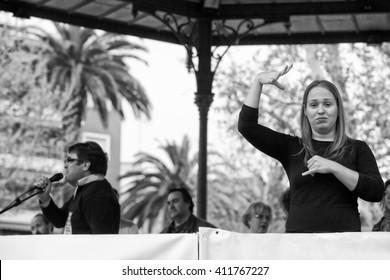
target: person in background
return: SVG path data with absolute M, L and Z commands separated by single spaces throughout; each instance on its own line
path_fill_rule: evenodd
M 278 132 L 258 123 L 259 117 L 259 105 L 261 93 L 264 86 L 274 86 L 284 91 L 285 87 L 277 80 L 290 71 L 293 65 L 287 65 L 280 71 L 268 71 L 260 73 L 256 76 L 242 107 L 238 122 L 238 129 L 245 139 L 257 149 L 280 162 L 285 170 L 290 183 L 290 207 L 286 224 L 286 232 L 293 233 L 348 232 L 355 232 L 362 231 L 357 202 L 358 198 L 371 202 L 379 202 L 382 198 L 384 190 L 383 182 L 373 153 L 365 142 L 351 138 L 346 135 L 346 123 L 342 98 L 336 86 L 331 82 L 324 80 L 316 80 L 308 85 L 303 95 L 300 111 L 300 124 L 301 130 L 300 137 Z
M 132 220 L 124 218 L 121 215 L 120 222 L 119 234 L 139 234 L 138 227 Z M 119 201 L 119 194 L 117 190 L 113 188 L 113 190 L 115 194 Z
M 281 206 L 282 211 L 283 209 L 284 216 L 283 214 L 275 219 L 276 218 L 274 218 L 272 223 L 268 231 L 268 232 L 275 233 L 285 233 L 286 231 L 286 221 L 290 207 L 290 188 L 288 188 L 282 192 L 279 197 L 279 203 Z
M 195 233 L 199 231 L 199 227 L 207 227 L 216 228 L 215 226 L 208 222 L 195 216 L 193 213 L 194 204 L 191 196 L 189 192 L 184 188 L 174 188 L 169 191 L 167 201 L 168 212 L 170 217 L 172 221 L 168 226 L 163 229 L 161 233 Z
M 55 204 L 50 195 L 52 184 L 47 177 L 40 178 L 35 185 L 44 190 L 42 193 L 38 194 L 41 209 L 43 213 L 55 227 L 59 228 L 64 227 L 64 234 L 116 234 L 119 232 L 120 216 L 120 205 L 111 185 L 105 178 L 108 164 L 107 156 L 102 149 L 97 143 L 90 141 L 82 143 L 77 143 L 68 147 L 64 167 L 64 172 L 65 180 L 71 185 L 75 187 L 74 195 L 60 208 Z
M 268 205 L 262 202 L 255 202 L 250 205 L 242 217 L 242 221 L 246 227 L 250 230 L 250 233 L 267 233 L 270 224 L 272 220 L 272 208 Z
M 138 227 L 133 221 L 129 219 L 121 218 L 120 221 L 120 225 L 119 234 L 138 234 L 139 232 Z
M 382 199 L 380 203 L 381 207 L 383 211 L 383 216 L 378 223 L 376 223 L 373 227 L 372 231 L 385 231 L 390 232 L 390 179 L 388 179 L 385 183 L 385 191 Z
M 290 188 L 289 188 L 282 192 L 282 193 L 280 197 L 280 203 L 286 215 L 288 215 L 288 214 L 290 207 Z
M 42 213 L 37 213 L 32 219 L 30 224 L 31 228 L 31 232 L 33 235 L 42 234 L 52 234 L 53 232 L 53 226 L 50 222 Z

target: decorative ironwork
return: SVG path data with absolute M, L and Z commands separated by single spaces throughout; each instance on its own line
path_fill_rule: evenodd
M 153 16 L 164 24 L 168 28 L 169 28 L 172 33 L 185 48 L 188 56 L 187 67 L 190 72 L 190 68 L 195 69 L 195 66 L 192 59 L 194 43 L 193 44 L 196 28 L 196 22 L 188 17 L 184 18 L 185 22 L 179 24 L 179 20 L 174 15 L 170 13 L 166 13 L 161 17 L 155 13 Z
M 288 31 L 291 24 L 288 18 L 276 19 L 268 18 L 257 24 L 251 19 L 244 19 L 239 22 L 235 28 L 226 24 L 226 20 L 216 20 L 212 22 L 212 28 L 211 32 L 214 45 L 216 46 L 212 46 L 211 53 L 212 65 L 211 74 L 214 75 L 223 57 L 227 53 L 231 46 L 239 44 L 240 40 L 256 30 L 268 24 L 279 22 L 283 22 Z M 153 16 L 164 24 L 185 48 L 187 53 L 186 67 L 190 73 L 192 68 L 197 74 L 198 70 L 195 60 L 199 60 L 198 49 L 198 20 L 187 17 L 184 17 L 170 13 L 158 14 L 154 12 Z M 220 50 L 222 47 L 225 48 L 221 53 Z M 183 18 L 184 22 L 180 22 Z
M 195 103 L 198 107 L 201 116 L 206 115 L 207 115 L 210 107 L 213 101 L 214 95 L 212 94 L 202 94 L 196 93 L 195 96 Z

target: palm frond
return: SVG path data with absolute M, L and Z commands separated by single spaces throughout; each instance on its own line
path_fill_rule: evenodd
M 149 119 L 151 107 L 144 89 L 136 79 L 128 72 L 128 59 L 143 61 L 135 52 L 147 52 L 146 48 L 139 44 L 130 42 L 125 36 L 107 33 L 98 34 L 93 30 L 81 27 L 57 23 L 53 23 L 56 31 L 53 35 L 41 28 L 31 26 L 25 29 L 32 36 L 45 43 L 48 47 L 45 53 L 50 80 L 53 88 L 67 89 L 72 92 L 66 96 L 70 99 L 74 99 L 75 95 L 80 94 L 83 99 L 87 99 L 87 93 L 91 96 L 97 108 L 103 124 L 107 123 L 108 110 L 104 100 L 110 100 L 115 110 L 123 116 L 120 95 L 131 105 L 136 118 L 146 115 Z M 74 127 L 80 127 L 84 109 L 79 106 L 65 107 L 73 112 L 64 113 L 69 116 L 78 116 L 73 118 L 67 117 L 68 122 L 72 120 L 78 122 Z M 77 104 L 86 104 L 85 100 Z M 81 111 L 76 113 L 77 108 Z
M 169 162 L 164 162 L 160 159 L 147 153 L 140 153 L 136 154 L 132 165 L 133 170 L 121 176 L 119 180 L 127 180 L 127 182 L 123 187 L 122 198 L 121 203 L 124 214 L 129 215 L 136 219 L 139 227 L 146 226 L 145 230 L 150 232 L 158 228 L 162 229 L 162 224 L 156 225 L 157 222 L 165 218 L 166 207 L 165 203 L 170 189 L 177 187 L 185 187 L 191 191 L 193 188 L 192 184 L 193 178 L 188 177 L 192 174 L 188 171 L 195 166 L 190 167 L 192 162 L 192 158 L 189 153 L 189 139 L 185 136 L 181 146 L 173 142 L 167 142 L 158 146 L 167 154 Z

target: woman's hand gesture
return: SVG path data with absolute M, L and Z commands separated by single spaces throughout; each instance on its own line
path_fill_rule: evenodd
M 276 80 L 280 79 L 279 78 L 289 72 L 293 65 L 294 64 L 289 64 L 291 65 L 287 65 L 280 71 L 263 72 L 257 75 L 256 77 L 256 81 L 262 85 L 269 84 L 273 85 L 277 87 L 282 90 L 283 90 L 286 88 Z
M 330 173 L 332 173 L 335 168 L 335 162 L 317 155 L 316 155 L 309 159 L 307 163 L 308 171 L 302 173 L 302 176 L 310 175 L 314 176 L 317 173 L 325 174 Z
M 262 86 L 266 84 L 270 84 L 275 86 L 284 91 L 285 87 L 277 81 L 279 78 L 289 72 L 293 65 L 292 64 L 290 65 L 286 65 L 281 71 L 277 71 L 263 72 L 257 75 L 253 83 L 252 84 L 248 94 L 245 99 L 244 104 L 250 107 L 254 108 L 258 108 L 260 99 L 260 97 L 262 90 Z

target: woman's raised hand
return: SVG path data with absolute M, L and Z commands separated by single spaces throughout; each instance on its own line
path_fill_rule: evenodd
M 256 81 L 260 83 L 261 85 L 270 84 L 271 84 L 277 87 L 282 90 L 286 89 L 285 88 L 283 85 L 278 82 L 278 79 L 289 72 L 293 65 L 294 64 L 289 64 L 291 65 L 286 65 L 281 71 L 277 71 L 263 72 L 257 75 L 256 77 Z
M 290 65 L 286 65 L 281 71 L 277 71 L 263 72 L 257 75 L 254 81 L 251 86 L 248 94 L 245 99 L 244 104 L 250 107 L 254 108 L 258 108 L 261 94 L 262 90 L 262 86 L 266 84 L 270 84 L 275 86 L 282 90 L 284 90 L 285 87 L 277 81 L 279 78 L 289 72 L 293 65 L 292 64 Z

